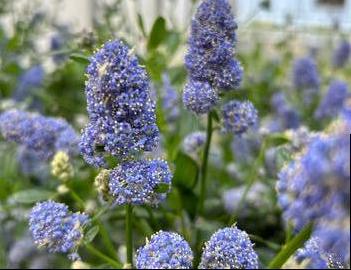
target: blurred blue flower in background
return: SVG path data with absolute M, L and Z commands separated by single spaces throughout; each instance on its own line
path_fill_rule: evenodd
M 179 100 L 178 94 L 171 84 L 170 79 L 167 73 L 162 74 L 163 86 L 163 90 L 161 96 L 162 100 L 162 104 L 163 110 L 165 114 L 165 119 L 171 129 L 174 129 L 174 125 L 172 128 L 172 126 L 176 121 L 180 115 Z
M 299 58 L 294 61 L 293 66 L 293 81 L 294 87 L 298 89 L 302 89 L 311 88 L 318 89 L 320 85 L 320 79 L 316 64 L 314 59 L 309 57 L 304 57 L 306 58 Z
M 350 148 L 349 133 L 351 129 L 351 121 L 343 117 L 339 117 L 341 118 L 332 125 L 327 133 L 316 136 L 308 143 L 305 150 L 290 163 L 283 168 L 279 174 L 279 180 L 277 184 L 278 197 L 278 201 L 283 210 L 283 216 L 286 221 L 291 221 L 297 231 L 307 224 L 313 221 L 315 225 L 313 236 L 317 236 L 320 240 L 322 248 L 326 251 L 334 253 L 343 260 L 349 259 L 350 226 L 349 222 L 350 214 L 349 210 L 350 198 L 350 157 L 349 152 L 345 150 Z
M 206 133 L 201 131 L 196 131 L 189 134 L 184 138 L 183 143 L 183 148 L 186 153 L 190 155 L 196 154 L 200 151 L 202 147 L 205 143 L 206 139 Z
M 288 102 L 284 93 L 282 92 L 277 92 L 272 96 L 271 101 L 271 105 L 276 113 L 277 119 L 282 130 L 289 129 L 295 129 L 299 127 L 300 123 L 300 118 L 298 113 L 297 110 L 292 107 Z
M 250 101 L 242 101 L 233 100 L 223 105 L 222 109 L 223 121 L 224 130 L 235 134 L 240 135 L 248 131 L 248 129 L 252 127 L 257 123 L 258 119 L 257 111 L 254 106 Z
M 346 99 L 351 93 L 349 92 L 347 83 L 343 81 L 339 80 L 335 80 L 330 83 L 330 84 L 327 92 L 321 101 L 320 104 L 315 113 L 315 117 L 318 119 L 328 118 L 337 116 L 337 115 L 342 108 L 343 104 Z
M 66 152 L 69 154 L 76 152 L 78 139 L 78 135 L 68 123 L 63 119 L 59 118 L 45 117 L 39 114 L 31 113 L 13 109 L 3 112 L 0 116 L 0 131 L 2 135 L 6 140 L 15 142 L 24 146 L 28 149 L 36 153 L 38 157 L 45 160 L 49 160 L 57 151 L 61 150 Z
M 18 102 L 29 101 L 28 108 L 33 109 L 40 111 L 42 110 L 42 106 L 41 101 L 37 95 L 40 87 L 42 87 L 45 73 L 43 67 L 40 65 L 35 65 L 27 70 L 19 77 L 17 85 L 15 90 L 13 93 L 13 99 Z
M 341 67 L 345 66 L 345 65 L 349 59 L 351 54 L 351 44 L 346 40 L 342 40 L 339 44 L 337 48 L 335 50 L 333 54 L 332 61 L 333 66 L 337 68 L 341 68 Z

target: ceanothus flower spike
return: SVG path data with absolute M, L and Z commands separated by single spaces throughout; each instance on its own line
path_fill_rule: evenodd
M 237 88 L 240 84 L 242 75 L 242 69 L 239 62 L 234 59 L 234 47 L 236 39 L 235 29 L 237 29 L 237 25 L 232 14 L 230 5 L 227 0 L 205 0 L 200 4 L 192 21 L 189 42 L 189 49 L 185 59 L 185 64 L 191 78 L 195 80 L 208 82 L 212 87 L 216 87 L 219 90 L 228 90 L 233 88 Z
M 191 24 L 191 31 L 188 43 L 189 47 L 188 51 L 185 57 L 185 63 L 189 76 L 189 80 L 185 87 L 183 94 L 183 101 L 187 109 L 198 114 L 208 113 L 217 103 L 220 91 L 227 91 L 239 87 L 242 79 L 243 70 L 238 60 L 234 58 L 234 47 L 236 39 L 236 33 L 237 25 L 232 14 L 230 5 L 227 0 L 203 0 L 199 6 Z
M 335 80 L 330 83 L 329 88 L 326 94 L 323 98 L 320 104 L 315 113 L 315 117 L 318 119 L 328 118 L 331 117 L 335 117 L 342 108 L 343 104 L 347 97 L 350 93 L 348 89 L 348 86 L 346 82 L 338 80 Z
M 133 157 L 143 151 L 150 151 L 154 149 L 159 140 L 159 131 L 156 124 L 155 105 L 150 96 L 150 84 L 149 79 L 144 68 L 140 66 L 137 59 L 125 44 L 118 40 L 108 42 L 90 58 L 90 63 L 87 69 L 87 79 L 85 91 L 87 99 L 87 107 L 90 121 L 83 132 L 80 144 L 81 152 L 87 163 L 99 167 L 106 166 L 105 154 L 113 156 L 122 161 L 127 160 Z

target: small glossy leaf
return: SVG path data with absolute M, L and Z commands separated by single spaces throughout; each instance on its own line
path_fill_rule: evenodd
M 144 25 L 142 16 L 138 13 L 137 16 L 138 21 L 138 25 L 144 37 L 146 37 L 146 33 Z
M 154 23 L 151 31 L 150 34 L 147 46 L 148 50 L 151 50 L 157 48 L 164 39 L 165 41 L 166 35 L 167 37 L 166 23 L 165 19 L 162 17 L 158 17 Z
M 14 194 L 10 197 L 10 200 L 12 200 L 18 203 L 33 203 L 45 200 L 52 198 L 55 194 L 54 192 L 45 190 L 37 189 L 28 189 L 30 190 L 26 190 L 20 191 Z
M 198 170 L 198 166 L 194 160 L 183 152 L 179 151 L 177 157 L 175 161 L 175 164 L 176 168 L 174 174 L 173 183 L 178 186 L 181 186 L 189 188 L 193 187 L 194 181 L 196 181 L 196 178 Z
M 91 61 L 89 61 L 89 57 L 86 56 L 82 54 L 77 53 L 73 53 L 69 56 L 73 61 L 78 62 L 83 64 L 87 64 Z

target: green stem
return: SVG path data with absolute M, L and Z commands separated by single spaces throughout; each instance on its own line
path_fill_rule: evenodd
M 132 210 L 132 205 L 128 204 L 126 206 L 126 218 L 125 227 L 127 254 L 127 264 L 131 265 L 129 266 L 132 267 L 133 267 L 133 246 L 132 227 L 132 214 L 133 208 Z
M 122 265 L 116 261 L 109 257 L 104 254 L 98 250 L 90 244 L 86 244 L 86 247 L 91 254 L 93 254 L 111 265 L 112 266 L 118 269 L 121 269 L 122 267 Z
M 197 212 L 197 216 L 199 217 L 203 216 L 204 212 L 204 205 L 206 194 L 206 185 L 207 167 L 210 147 L 213 129 L 212 128 L 212 113 L 211 111 L 208 115 L 207 124 L 207 130 L 206 141 L 202 159 L 202 161 L 199 173 L 200 183 L 200 192 Z M 194 266 L 198 265 L 200 259 L 201 247 L 201 232 L 199 226 L 197 229 L 196 227 L 195 238 L 195 253 Z
M 207 133 L 205 146 L 203 156 L 200 172 L 200 193 L 198 209 L 198 215 L 202 216 L 204 211 L 204 204 L 206 193 L 206 183 L 207 169 L 208 159 L 212 134 L 212 113 L 211 111 L 208 115 L 207 126 Z
M 270 263 L 268 267 L 271 269 L 277 269 L 281 268 L 290 257 L 292 255 L 293 255 L 298 248 L 302 247 L 305 242 L 309 239 L 312 232 L 313 226 L 312 224 L 308 224 L 290 241 L 285 245 L 281 248 L 280 252 L 276 255 Z

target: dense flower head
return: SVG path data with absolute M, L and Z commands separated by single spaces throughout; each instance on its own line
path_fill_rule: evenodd
M 218 94 L 214 88 L 208 83 L 199 81 L 189 80 L 186 85 L 184 89 L 183 96 L 183 103 L 187 109 L 198 114 L 202 114 L 207 113 L 217 104 L 219 98 Z
M 334 67 L 340 68 L 344 66 L 346 64 L 350 57 L 351 53 L 351 44 L 346 40 L 342 40 L 336 49 L 333 54 L 332 61 Z
M 317 237 L 312 237 L 305 243 L 304 247 L 297 250 L 295 254 L 295 258 L 297 263 L 301 264 L 306 260 L 308 265 L 306 265 L 309 269 L 313 269 L 344 268 L 343 263 L 339 260 L 335 254 L 329 253 L 324 251 L 320 246 L 320 241 Z
M 239 229 L 235 226 L 218 230 L 213 234 L 208 242 L 206 242 L 200 262 L 199 269 L 258 269 L 258 257 L 246 232 Z
M 293 65 L 293 83 L 295 88 L 300 89 L 318 89 L 320 84 L 320 80 L 319 75 L 316 64 L 313 58 L 307 57 L 303 58 L 296 59 Z
M 227 0 L 205 0 L 200 4 L 192 21 L 191 30 L 189 41 L 189 49 L 185 59 L 185 63 L 190 75 L 194 80 L 205 81 L 209 83 L 214 87 L 223 90 L 239 87 L 242 75 L 242 69 L 239 62 L 234 59 L 234 44 L 236 40 L 236 36 L 235 31 L 237 27 L 233 16 L 231 12 L 231 8 Z
M 160 231 L 151 236 L 151 239 L 147 241 L 146 245 L 138 249 L 137 253 L 136 262 L 136 267 L 139 269 L 188 269 L 192 268 L 193 253 L 188 243 L 179 234 L 172 232 Z
M 184 138 L 183 143 L 183 148 L 186 153 L 191 154 L 197 153 L 205 143 L 206 139 L 206 133 L 201 131 L 196 131 L 189 134 Z
M 89 222 L 89 219 L 87 215 L 79 213 L 74 213 L 70 212 L 65 204 L 59 203 L 52 201 L 45 201 L 36 204 L 31 211 L 29 218 L 29 228 L 35 243 L 39 247 L 46 247 L 50 253 L 69 253 L 70 256 L 75 256 L 77 248 L 83 237 L 83 226 Z
M 110 171 L 109 189 L 111 194 L 115 199 L 116 204 L 121 205 L 128 204 L 139 205 L 146 204 L 156 206 L 166 198 L 166 194 L 170 191 L 172 176 L 167 162 L 162 160 L 140 160 L 136 161 L 130 161 L 124 162 L 114 169 Z
M 159 131 L 156 124 L 155 105 L 150 96 L 150 84 L 145 69 L 140 66 L 137 59 L 125 44 L 118 40 L 108 42 L 90 58 L 90 63 L 87 68 L 87 79 L 85 92 L 87 99 L 87 107 L 90 121 L 83 133 L 80 144 L 81 152 L 86 161 L 90 164 L 101 167 L 106 165 L 104 154 L 109 154 L 121 160 L 126 160 L 134 156 L 143 151 L 150 151 L 157 145 L 159 137 Z
M 276 113 L 279 123 L 280 127 L 283 129 L 295 129 L 299 127 L 300 121 L 298 113 L 288 102 L 284 93 L 282 92 L 277 92 L 272 96 L 271 101 L 271 105 Z
M 279 174 L 279 180 L 277 184 L 277 188 L 279 196 L 278 201 L 283 210 L 283 216 L 285 220 L 292 222 L 296 230 L 300 230 L 304 226 L 313 220 L 315 229 L 312 235 L 319 237 L 323 249 L 334 253 L 342 259 L 349 257 L 350 235 L 350 223 L 349 225 L 350 213 L 349 209 L 350 203 L 350 157 L 348 149 L 350 149 L 349 133 L 351 129 L 351 122 L 341 118 L 338 123 L 334 125 L 331 132 L 314 137 L 308 144 L 302 153 L 297 156 L 293 161 L 285 166 Z
M 178 95 L 176 90 L 172 87 L 169 76 L 165 73 L 162 77 L 163 81 L 163 87 L 162 102 L 162 106 L 165 113 L 165 119 L 169 125 L 176 121 L 180 114 L 179 103 Z
M 242 134 L 246 132 L 249 128 L 253 126 L 257 123 L 258 119 L 257 111 L 254 106 L 250 101 L 244 101 L 244 102 L 233 100 L 224 105 L 222 109 L 224 129 L 225 131 L 234 133 L 235 134 Z
M 185 87 L 183 94 L 183 101 L 187 109 L 199 114 L 208 112 L 216 105 L 219 91 L 226 91 L 239 87 L 241 82 L 243 71 L 239 61 L 234 58 L 235 53 L 234 48 L 236 37 L 235 30 L 237 29 L 237 25 L 232 14 L 230 5 L 227 0 L 205 0 L 200 4 L 192 21 L 189 42 L 189 48 L 185 58 L 185 65 L 189 74 L 189 81 Z
M 50 117 L 45 117 L 39 114 L 31 113 L 24 111 L 14 109 L 3 112 L 0 116 L 0 131 L 2 135 L 6 140 L 18 143 L 33 151 L 41 158 L 48 161 L 57 151 L 61 150 L 66 152 L 72 154 L 76 151 L 78 136 L 72 127 L 63 119 Z
M 326 94 L 323 98 L 314 116 L 318 119 L 332 117 L 336 116 L 343 106 L 343 104 L 345 100 L 350 93 L 348 89 L 348 86 L 346 82 L 338 80 L 335 80 L 330 83 L 329 88 Z

